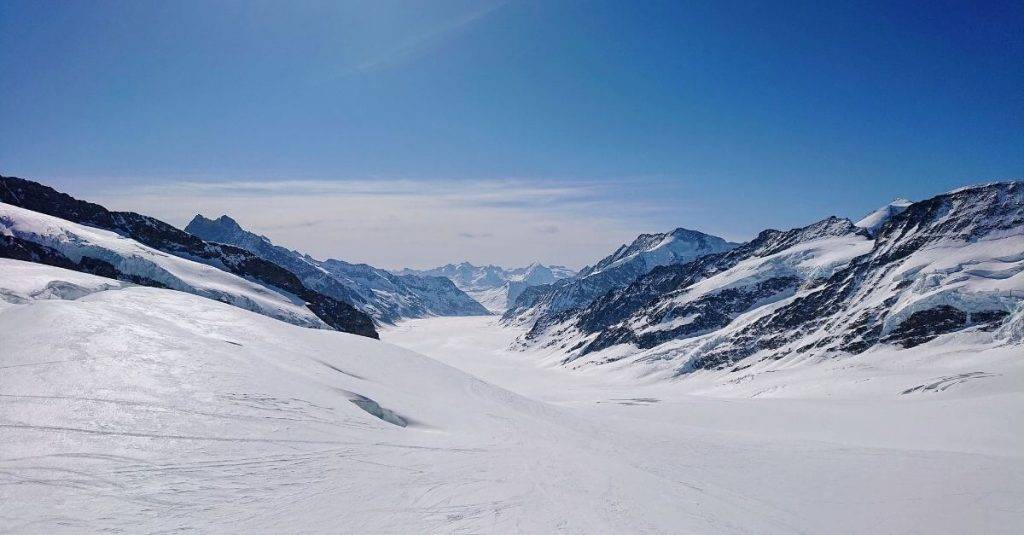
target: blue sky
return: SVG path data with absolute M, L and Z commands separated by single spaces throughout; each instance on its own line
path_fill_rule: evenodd
M 543 2 L 70 2 L 6 1 L 0 5 L 0 173 L 29 177 L 118 208 L 146 211 L 181 226 L 199 210 L 212 217 L 222 212 L 286 245 L 313 253 L 393 267 L 463 260 L 521 265 L 536 260 L 579 266 L 595 260 L 638 233 L 687 226 L 739 241 L 766 227 L 789 228 L 833 214 L 855 218 L 897 196 L 919 199 L 968 183 L 1024 176 L 1024 7 L 1018 2 L 833 3 Z

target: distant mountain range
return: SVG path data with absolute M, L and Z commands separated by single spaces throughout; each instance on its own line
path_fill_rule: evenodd
M 433 316 L 465 316 L 490 314 L 485 308 L 444 277 L 412 274 L 399 275 L 364 264 L 354 264 L 335 259 L 317 260 L 308 255 L 273 244 L 268 238 L 245 230 L 233 219 L 225 215 L 214 220 L 197 214 L 184 230 L 207 241 L 234 245 L 287 269 L 298 276 L 304 284 L 322 293 L 350 303 L 379 322 L 392 323 L 400 319 Z
M 683 374 L 706 369 L 753 373 L 791 362 L 864 352 L 879 344 L 912 348 L 953 332 L 1011 344 L 1024 340 L 1024 182 L 1003 182 L 963 188 L 919 202 L 896 200 L 855 223 L 836 216 L 789 231 L 766 230 L 747 243 L 736 245 L 711 241 L 720 251 L 697 248 L 685 262 L 672 259 L 645 271 L 645 264 L 592 291 L 585 281 L 617 264 L 626 250 L 646 251 L 657 239 L 640 240 L 570 279 L 528 290 L 506 314 L 505 322 L 525 324 L 528 330 L 518 341 L 518 348 L 547 347 L 563 352 L 563 363 L 574 367 L 598 365 L 635 366 L 647 373 Z
M 546 266 L 537 262 L 525 267 L 508 269 L 493 265 L 476 266 L 467 262 L 457 264 L 448 264 L 437 268 L 422 270 L 405 269 L 397 272 L 402 275 L 407 275 L 445 277 L 486 307 L 492 312 L 500 314 L 528 287 L 553 283 L 559 280 L 571 277 L 576 273 L 572 270 L 562 266 Z

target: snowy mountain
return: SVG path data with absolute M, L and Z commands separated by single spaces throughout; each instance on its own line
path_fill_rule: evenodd
M 617 250 L 594 265 L 586 267 L 573 277 L 557 281 L 551 284 L 524 289 L 502 317 L 505 323 L 518 325 L 531 325 L 550 321 L 553 316 L 569 309 L 585 306 L 595 299 L 611 290 L 627 285 L 657 266 L 684 263 L 704 255 L 726 251 L 736 246 L 718 237 L 682 228 L 666 233 L 641 235 L 630 244 L 621 246 Z
M 320 293 L 304 285 L 294 274 L 243 249 L 227 245 L 209 243 L 156 219 L 131 212 L 111 212 L 99 205 L 78 200 L 40 184 L 19 178 L 0 176 L 0 201 L 3 205 L 3 221 L 0 227 L 0 256 L 44 263 L 152 286 L 166 287 L 210 297 L 294 323 L 313 326 L 325 324 L 331 328 L 377 338 L 372 319 L 343 300 Z
M 166 254 L 109 231 L 88 227 L 9 205 L 0 203 L 0 256 L 46 263 L 79 270 L 144 285 L 173 289 L 214 299 L 301 326 L 323 328 L 328 327 L 295 296 L 268 288 L 207 265 Z
M 364 264 L 354 264 L 334 259 L 321 261 L 304 254 L 275 245 L 267 238 L 245 230 L 236 221 L 225 215 L 213 220 L 197 214 L 184 230 L 207 241 L 227 244 L 242 248 L 266 260 L 281 266 L 293 273 L 307 286 L 321 293 L 350 303 L 380 322 L 392 323 L 399 319 L 431 316 L 468 315 L 487 315 L 488 311 L 445 278 L 413 275 L 398 275 Z
M 764 371 L 808 359 L 861 353 L 881 344 L 907 348 L 925 344 L 945 334 L 961 332 L 986 333 L 992 344 L 1015 343 L 1013 333 L 1019 332 L 1024 298 L 1024 182 L 1010 182 L 965 188 L 899 208 L 883 207 L 866 223 L 833 218 L 786 232 L 766 230 L 753 240 L 727 252 L 705 256 L 688 263 L 657 268 L 627 287 L 606 294 L 588 306 L 539 323 L 521 340 L 521 346 L 557 347 L 565 352 L 564 361 L 575 366 L 613 363 L 678 374 L 704 369 Z
M 548 284 L 573 276 L 575 272 L 563 266 L 547 266 L 536 262 L 525 267 L 508 269 L 493 265 L 476 266 L 467 262 L 458 264 L 450 264 L 436 268 L 424 270 L 405 269 L 398 273 L 403 274 L 445 277 L 492 312 L 500 314 L 528 287 Z

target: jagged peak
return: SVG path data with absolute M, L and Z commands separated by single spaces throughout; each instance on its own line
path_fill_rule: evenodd
M 235 228 L 241 229 L 241 227 L 236 220 L 225 214 L 224 214 L 217 218 L 216 222 L 222 225 L 229 226 Z
M 217 226 L 228 228 L 234 230 L 243 230 L 236 220 L 227 215 L 222 215 L 215 219 L 208 218 L 201 214 L 197 214 L 192 219 L 188 226 L 203 225 L 208 227 Z

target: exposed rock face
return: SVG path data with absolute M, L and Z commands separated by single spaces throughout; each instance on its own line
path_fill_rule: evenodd
M 836 217 L 786 232 L 767 230 L 751 241 L 727 252 L 703 256 L 687 263 L 657 267 L 628 286 L 608 292 L 586 306 L 543 319 L 522 339 L 522 344 L 560 347 L 567 352 L 566 362 L 585 361 L 591 364 L 633 358 L 665 362 L 681 373 L 702 369 L 724 369 L 745 359 L 760 360 L 859 353 L 881 343 L 910 347 L 926 343 L 944 334 L 965 330 L 996 331 L 1010 341 L 1024 301 L 1024 183 L 1010 182 L 966 188 L 890 210 L 867 228 Z M 608 358 L 599 355 L 612 348 L 617 348 Z
M 349 302 L 378 321 L 390 324 L 400 319 L 433 316 L 454 316 L 487 315 L 488 311 L 446 279 L 434 277 L 423 278 L 413 275 L 401 276 L 364 264 L 354 264 L 335 259 L 321 261 L 304 254 L 273 244 L 268 238 L 245 230 L 233 219 L 225 215 L 214 220 L 198 215 L 186 226 L 186 231 L 207 241 L 233 245 L 244 249 L 266 260 L 281 266 L 295 274 L 304 284 L 323 294 Z
M 38 183 L 15 177 L 0 177 L 0 202 L 9 204 L 76 223 L 111 231 L 166 253 L 206 264 L 294 295 L 304 300 L 311 311 L 332 328 L 374 338 L 378 337 L 371 319 L 348 303 L 315 291 L 307 287 L 290 271 L 240 248 L 227 245 L 208 243 L 197 237 L 156 219 L 131 212 L 112 212 L 97 204 L 82 201 Z M 11 247 L 6 247 L 12 254 L 16 254 Z

